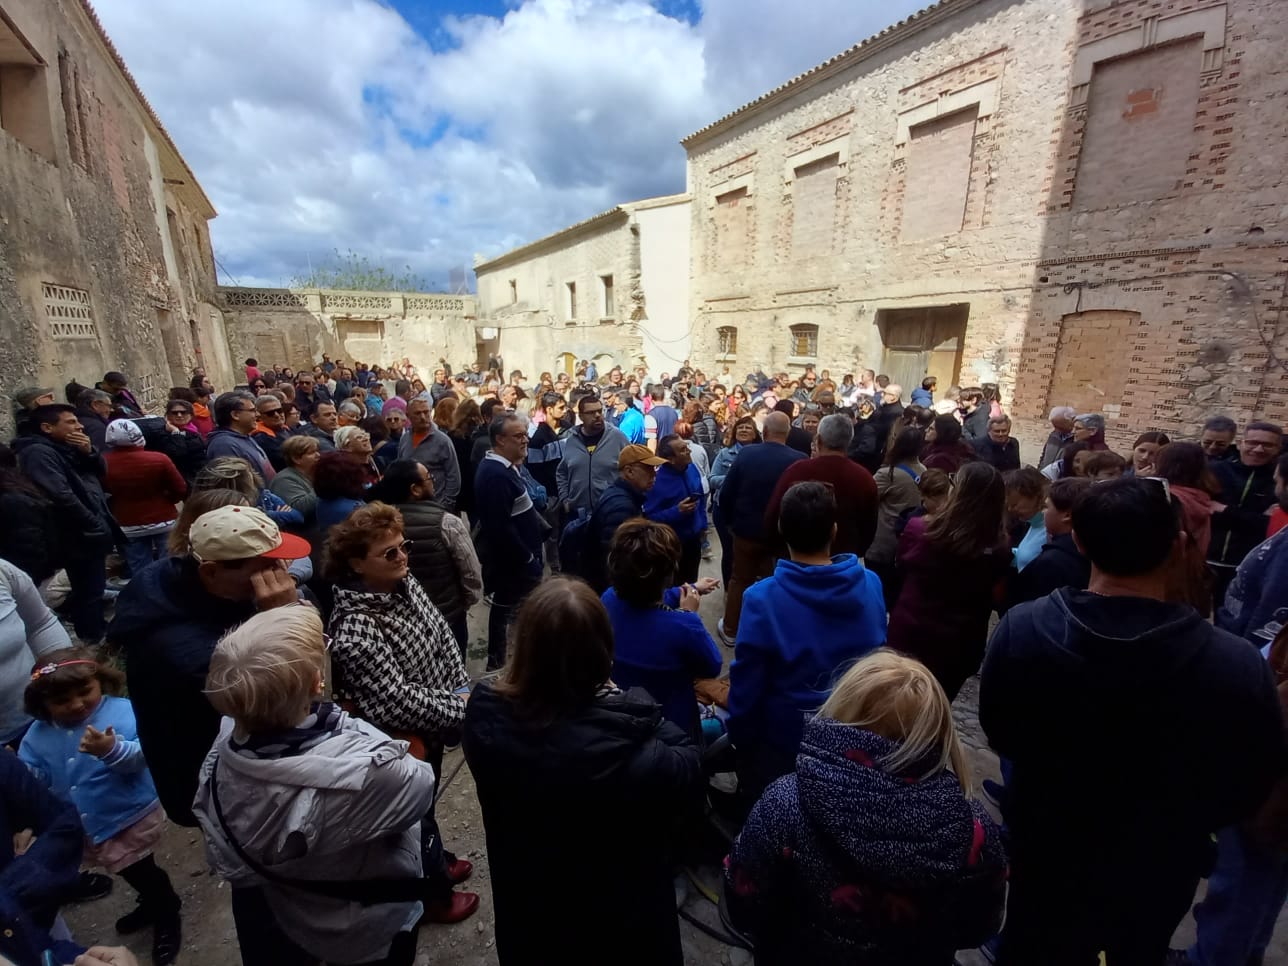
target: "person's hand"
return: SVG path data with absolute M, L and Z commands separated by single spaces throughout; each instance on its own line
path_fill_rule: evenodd
M 685 515 L 691 514 L 695 512 L 697 504 L 696 498 L 692 497 L 688 497 L 678 504 L 678 508 L 681 513 Z
M 294 508 L 288 503 L 278 508 L 278 512 L 285 512 L 290 511 Z
M 91 948 L 76 958 L 72 966 L 139 966 L 139 962 L 133 954 L 125 947 L 107 947 L 97 946 Z
M 1226 504 L 1213 501 L 1209 506 L 1209 510 L 1211 514 L 1217 514 L 1223 512 L 1228 508 Z
M 719 587 L 719 580 L 713 577 L 704 577 L 697 580 L 694 587 L 700 595 L 705 595 L 710 593 Z
M 113 726 L 109 725 L 105 731 L 100 732 L 91 725 L 87 727 L 81 738 L 79 746 L 79 751 L 101 759 L 111 752 L 116 743 L 116 737 Z
M 683 584 L 680 589 L 680 598 L 679 607 L 681 610 L 693 613 L 698 611 L 700 603 L 700 595 L 697 589 L 691 584 Z
M 261 612 L 277 607 L 295 603 L 299 600 L 298 590 L 294 580 L 285 568 L 274 568 L 253 573 L 250 580 L 252 586 L 256 608 Z
M 29 828 L 25 828 L 13 834 L 13 852 L 15 857 L 21 856 L 27 852 L 35 841 L 34 829 Z
M 66 436 L 64 441 L 87 454 L 92 451 L 92 442 L 87 434 L 81 429 Z

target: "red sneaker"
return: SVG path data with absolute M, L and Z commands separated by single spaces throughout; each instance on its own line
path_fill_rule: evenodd
M 447 866 L 447 875 L 453 884 L 460 884 L 469 879 L 473 871 L 473 866 L 470 861 L 463 859 L 457 859 Z
M 473 915 L 478 909 L 480 900 L 477 894 L 465 892 L 453 892 L 450 900 L 433 904 L 426 904 L 424 921 L 431 923 L 444 924 L 452 924 L 461 922 Z

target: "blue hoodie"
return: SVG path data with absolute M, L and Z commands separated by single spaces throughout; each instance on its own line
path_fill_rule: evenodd
M 730 680 L 728 731 L 734 744 L 751 748 L 765 743 L 792 754 L 799 746 L 806 717 L 819 709 L 848 665 L 886 641 L 886 612 L 881 581 L 852 554 L 837 555 L 829 566 L 803 565 L 790 560 L 778 560 L 774 575 L 749 587 L 744 595 Z
M 644 515 L 653 521 L 666 524 L 672 527 L 683 544 L 699 539 L 705 533 L 708 524 L 705 498 L 703 494 L 701 473 L 694 464 L 689 463 L 683 472 L 678 472 L 669 464 L 659 466 L 655 476 L 654 486 L 646 494 L 643 509 Z M 694 497 L 698 503 L 692 513 L 684 514 L 677 507 L 687 497 Z

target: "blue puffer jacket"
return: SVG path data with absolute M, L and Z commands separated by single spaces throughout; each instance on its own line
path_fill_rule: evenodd
M 817 717 L 807 725 L 794 772 L 773 783 L 753 809 L 726 863 L 727 912 L 734 923 L 755 937 L 757 966 L 804 963 L 820 966 L 862 963 L 866 966 L 951 966 L 956 949 L 977 947 L 999 928 L 1003 908 L 1006 859 L 999 831 L 982 807 L 965 796 L 956 776 L 945 770 L 920 779 L 927 766 L 895 774 L 880 765 L 899 746 L 873 733 Z

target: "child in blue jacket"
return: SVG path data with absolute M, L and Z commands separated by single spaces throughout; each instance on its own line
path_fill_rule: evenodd
M 167 822 L 144 759 L 130 702 L 119 695 L 125 676 L 84 649 L 63 649 L 44 656 L 34 669 L 24 695 L 26 711 L 35 720 L 20 746 L 19 757 L 55 795 L 74 804 L 85 829 L 85 861 L 120 876 L 138 892 L 138 907 L 116 921 L 116 931 L 126 934 L 154 926 L 152 961 L 158 966 L 174 963 L 181 948 L 180 899 L 152 855 Z

